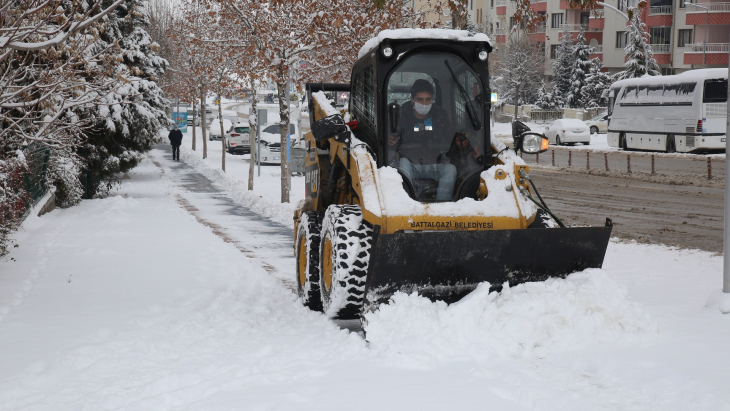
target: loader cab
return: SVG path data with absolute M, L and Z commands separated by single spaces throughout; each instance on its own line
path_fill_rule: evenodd
M 403 186 L 411 198 L 421 202 L 435 202 L 454 201 L 465 197 L 476 198 L 481 172 L 491 165 L 489 114 L 491 108 L 487 54 L 479 51 L 492 51 L 488 43 L 430 39 L 393 39 L 384 41 L 355 63 L 351 83 L 350 111 L 358 122 L 355 136 L 368 144 L 376 155 L 378 168 L 391 167 L 397 169 L 404 181 Z

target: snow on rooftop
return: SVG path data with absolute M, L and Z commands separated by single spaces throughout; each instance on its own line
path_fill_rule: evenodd
M 486 42 L 492 45 L 488 35 L 481 33 L 474 34 L 464 30 L 438 29 L 402 28 L 404 29 L 387 30 L 383 30 L 375 37 L 367 41 L 358 53 L 358 59 L 379 46 L 381 42 L 387 39 L 439 39 L 444 40 L 467 41 Z

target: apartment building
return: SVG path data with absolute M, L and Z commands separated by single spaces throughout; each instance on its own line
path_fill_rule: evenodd
M 683 0 L 650 0 L 650 6 L 642 9 L 642 20 L 646 23 L 654 56 L 663 74 L 674 74 L 694 68 L 728 67 L 728 57 L 730 53 L 730 3 L 718 1 L 705 1 L 692 4 Z M 610 8 L 599 6 L 593 11 L 571 9 L 566 0 L 531 0 L 531 6 L 536 12 L 545 16 L 545 21 L 529 35 L 544 47 L 547 61 L 552 61 L 560 41 L 560 34 L 567 27 L 574 40 L 579 32 L 583 27 L 586 39 L 594 48 L 593 57 L 600 58 L 610 73 L 622 71 L 625 60 L 623 52 L 628 32 L 626 19 Z M 497 47 L 505 42 L 514 27 L 515 2 L 507 0 L 470 0 L 470 20 L 489 34 Z M 637 0 L 606 0 L 605 2 L 625 12 L 626 8 L 636 6 Z M 546 64 L 546 76 L 552 75 L 552 64 Z

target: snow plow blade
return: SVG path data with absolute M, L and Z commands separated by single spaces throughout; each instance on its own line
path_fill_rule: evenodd
M 433 300 L 442 300 L 448 303 L 455 302 L 474 290 L 479 283 L 488 281 L 494 290 L 500 290 L 504 282 L 508 282 L 512 285 L 527 282 L 542 281 L 554 277 L 564 278 L 568 274 L 590 268 L 601 268 L 603 263 L 612 228 L 610 219 L 604 227 L 584 227 L 480 231 L 414 232 L 377 235 L 374 242 L 366 291 L 368 305 L 372 309 L 379 304 L 387 303 L 391 295 L 398 291 L 409 293 L 416 292 Z

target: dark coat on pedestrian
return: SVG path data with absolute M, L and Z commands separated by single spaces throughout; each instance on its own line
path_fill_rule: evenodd
M 168 136 L 168 138 L 172 146 L 179 146 L 181 145 L 183 136 L 181 131 L 179 129 L 175 128 L 176 129 L 171 130 Z

